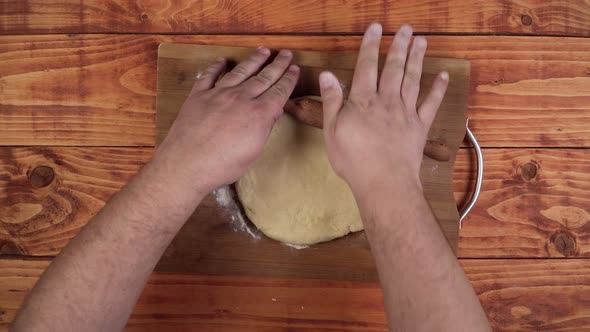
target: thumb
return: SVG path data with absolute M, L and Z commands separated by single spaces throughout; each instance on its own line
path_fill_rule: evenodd
M 332 129 L 338 114 L 342 106 L 343 100 L 343 94 L 342 89 L 338 80 L 332 72 L 325 71 L 320 74 L 319 79 L 321 95 L 323 107 L 323 115 L 324 119 L 323 123 L 324 129 Z

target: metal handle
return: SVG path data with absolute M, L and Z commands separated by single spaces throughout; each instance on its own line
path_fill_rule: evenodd
M 475 137 L 469 128 L 467 119 L 466 126 L 466 134 L 468 139 L 472 145 L 474 149 L 476 154 L 477 164 L 477 175 L 476 180 L 475 189 L 468 203 L 460 213 L 459 229 L 461 229 L 463 219 L 467 216 L 472 209 L 476 203 L 480 194 L 482 182 L 483 180 L 484 164 L 482 152 L 479 144 Z

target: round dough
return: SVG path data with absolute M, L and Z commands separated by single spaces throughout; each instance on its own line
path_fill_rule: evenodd
M 250 171 L 236 183 L 238 195 L 248 217 L 264 234 L 273 239 L 295 245 L 307 245 L 330 240 L 364 228 L 353 196 L 347 184 L 333 172 L 326 155 L 322 130 L 299 123 L 288 114 L 284 114 L 276 123 L 262 154 Z

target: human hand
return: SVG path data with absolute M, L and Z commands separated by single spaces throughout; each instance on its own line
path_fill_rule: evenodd
M 444 96 L 448 83 L 448 72 L 443 72 L 437 75 L 430 92 L 421 104 L 417 105 L 426 41 L 424 37 L 416 37 L 408 51 L 413 31 L 409 25 L 401 26 L 388 52 L 381 76 L 378 83 L 378 60 L 382 29 L 381 25 L 374 23 L 367 30 L 363 38 L 348 100 L 344 103 L 342 90 L 336 77 L 331 72 L 323 72 L 320 76 L 320 81 L 324 118 L 324 133 L 329 160 L 336 173 L 346 181 L 354 192 L 362 194 L 382 184 L 395 187 L 402 184 L 417 185 L 421 191 L 419 173 L 428 132 Z
M 262 68 L 271 54 L 268 48 L 259 48 L 256 52 L 218 80 L 225 69 L 227 61 L 218 58 L 196 81 L 191 92 L 180 111 L 166 138 L 159 148 L 154 159 L 163 160 L 175 166 L 179 172 L 185 171 L 184 177 L 195 175 L 201 177 L 190 180 L 199 181 L 205 191 L 210 191 L 220 186 L 234 182 L 247 171 L 262 150 L 274 123 L 282 113 L 284 105 L 295 87 L 299 74 L 299 67 L 290 64 L 292 60 L 292 53 L 286 49 L 280 52 L 272 63 Z

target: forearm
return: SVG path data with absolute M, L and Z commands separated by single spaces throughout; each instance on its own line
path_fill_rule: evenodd
M 441 231 L 419 185 L 401 181 L 397 181 L 402 184 L 402 188 L 385 189 L 370 196 L 366 195 L 358 199 L 366 230 L 377 266 L 384 293 L 388 319 L 391 330 L 408 331 L 456 331 L 460 330 L 473 331 L 489 330 L 487 319 L 471 286 Z
M 161 159 L 161 162 L 151 162 L 120 192 L 115 196 L 95 218 L 91 220 L 52 263 L 33 290 L 16 318 L 14 325 L 15 330 L 93 330 L 113 331 L 122 329 L 153 268 L 172 239 L 206 192 L 170 184 L 171 178 L 162 178 L 166 174 L 179 174 L 168 169 L 173 165 Z
M 153 268 L 172 239 L 205 195 L 216 187 L 233 182 L 243 175 L 261 153 L 272 127 L 298 80 L 299 70 L 298 66 L 290 66 L 292 54 L 284 49 L 269 65 L 265 65 L 271 54 L 269 49 L 260 46 L 250 57 L 219 78 L 226 69 L 225 59 L 217 59 L 199 76 L 153 160 L 81 231 L 52 263 L 30 294 L 14 323 L 15 330 L 66 331 L 70 330 L 111 331 L 122 329 Z

